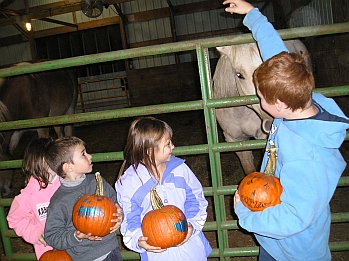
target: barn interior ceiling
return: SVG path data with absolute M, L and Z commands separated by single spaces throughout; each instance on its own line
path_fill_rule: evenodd
M 91 30 L 102 30 L 108 26 L 116 25 L 120 27 L 122 49 L 133 48 L 212 37 L 244 32 L 249 32 L 241 23 L 227 24 L 227 19 L 220 24 L 223 17 L 220 12 L 224 13 L 222 4 L 223 0 L 102 0 L 56 0 L 56 2 L 23 0 L 0 0 L 0 31 L 4 32 L 0 36 L 0 48 L 5 51 L 7 47 L 19 48 L 25 44 L 30 46 L 31 59 L 25 58 L 29 61 L 37 61 L 36 41 L 42 38 L 73 33 L 78 31 L 79 33 Z M 274 25 L 276 29 L 283 29 L 288 27 L 287 22 L 294 12 L 309 4 L 313 0 L 248 0 L 262 11 L 266 11 L 274 18 Z M 201 19 L 212 19 L 205 16 L 209 13 L 214 15 L 214 25 L 203 28 L 195 23 Z M 2 67 L 18 62 L 21 58 L 19 57 L 13 60 L 10 56 L 9 62 L 3 62 Z M 97 14 L 86 8 L 86 3 L 97 6 Z M 24 25 L 30 21 L 33 25 L 31 31 L 27 31 Z M 143 28 L 145 24 L 150 27 Z M 195 17 L 199 17 L 196 22 Z
M 77 25 L 67 23 L 50 18 L 51 17 L 57 15 L 81 11 L 83 1 L 79 0 L 63 1 L 37 6 L 29 9 L 28 0 L 0 0 L 0 26 L 13 25 L 18 24 L 23 21 L 30 20 L 41 20 L 73 27 L 77 27 Z M 192 13 L 222 8 L 222 0 L 211 0 L 193 4 L 178 6 L 173 6 L 170 0 L 166 0 L 170 9 L 173 14 L 177 14 Z M 123 15 L 121 5 L 126 2 L 135 1 L 133 0 L 93 0 L 88 2 L 94 3 L 98 2 L 103 4 L 104 8 L 108 8 L 109 5 L 113 5 L 118 12 L 124 23 L 132 22 L 130 19 L 130 15 L 127 16 Z M 285 20 L 281 24 L 285 23 L 294 11 L 309 3 L 311 0 L 295 0 L 290 1 L 291 7 L 291 11 L 287 14 L 282 14 Z M 22 10 L 15 10 L 6 8 L 15 1 L 24 1 L 26 8 Z M 263 2 L 266 7 L 271 1 L 275 7 L 280 6 L 282 1 L 276 0 L 250 0 L 251 3 Z M 142 15 L 144 20 L 146 16 L 160 16 L 155 12 Z M 277 14 L 281 15 L 280 10 L 282 9 L 278 9 Z

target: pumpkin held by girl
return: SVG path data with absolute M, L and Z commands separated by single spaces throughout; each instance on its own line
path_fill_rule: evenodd
M 179 244 L 184 240 L 187 235 L 188 231 L 188 226 L 186 218 L 183 212 L 177 207 L 172 205 L 168 205 L 164 206 L 160 197 L 157 195 L 155 187 L 154 189 L 153 187 L 150 193 L 151 202 L 153 210 L 147 213 L 144 217 L 142 221 L 142 231 L 144 236 L 148 238 L 147 243 L 150 245 L 160 247 L 164 249 L 175 246 Z

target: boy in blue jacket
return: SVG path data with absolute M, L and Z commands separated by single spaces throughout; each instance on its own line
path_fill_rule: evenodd
M 346 135 L 346 131 L 349 127 L 349 120 L 333 100 L 313 92 L 314 86 L 314 78 L 311 72 L 305 65 L 304 57 L 294 53 L 289 53 L 278 33 L 257 8 L 242 0 L 227 0 L 222 3 L 230 5 L 225 10 L 231 13 L 246 14 L 243 22 L 252 32 L 253 38 L 257 41 L 264 63 L 258 67 L 254 73 L 254 83 L 263 109 L 275 118 L 268 137 L 267 148 L 272 141 L 277 148 L 277 159 L 275 176 L 279 178 L 284 191 L 281 196 L 281 204 L 267 208 L 260 212 L 252 212 L 243 205 L 238 194 L 235 192 L 234 203 L 235 211 L 239 219 L 239 224 L 245 229 L 254 233 L 260 245 L 260 251 L 259 260 L 319 260 L 324 261 L 331 260 L 331 254 L 328 245 L 331 219 L 329 203 L 336 188 L 339 179 L 347 164 L 338 150 Z M 262 162 L 261 171 L 265 169 L 268 156 L 266 151 Z

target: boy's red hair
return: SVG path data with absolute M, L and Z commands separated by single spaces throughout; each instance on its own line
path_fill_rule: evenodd
M 313 75 L 310 69 L 306 65 L 304 57 L 296 53 L 281 52 L 261 64 L 255 71 L 253 76 L 253 80 L 256 87 L 263 96 L 268 104 L 275 104 L 277 99 L 283 102 L 293 111 L 307 108 L 311 102 L 312 98 L 312 93 L 315 84 Z

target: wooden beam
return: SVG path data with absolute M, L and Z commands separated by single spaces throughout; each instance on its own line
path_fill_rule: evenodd
M 9 37 L 0 38 L 0 47 L 3 47 L 11 45 L 18 44 L 22 43 L 27 42 L 30 40 L 22 34 L 18 34 L 18 35 L 9 36 Z
M 19 16 L 15 16 L 9 19 L 4 21 L 4 19 L 0 20 L 0 26 L 3 26 L 17 23 L 26 19 L 30 19 L 33 20 L 45 18 L 63 14 L 68 13 L 79 11 L 81 10 L 80 3 L 76 3 L 68 5 L 59 7 L 60 8 L 54 8 L 42 10 L 38 12 L 30 12 L 25 15 Z
M 35 7 L 29 9 L 29 12 L 24 15 L 20 16 L 16 18 L 14 17 L 8 20 L 4 19 L 0 20 L 0 26 L 3 26 L 13 24 L 24 19 L 40 19 L 53 16 L 67 13 L 76 12 L 81 10 L 80 3 L 81 1 L 77 0 L 73 0 L 73 2 L 69 4 L 63 1 L 51 4 L 43 5 Z M 175 6 L 173 6 L 173 16 L 192 13 L 213 10 L 224 8 L 223 7 L 221 0 L 207 0 L 209 1 L 200 2 L 200 4 L 196 3 L 186 4 Z M 170 8 L 166 7 L 147 11 L 139 12 L 133 14 L 127 15 L 127 19 L 129 23 L 142 22 L 161 18 L 170 17 Z M 115 3 L 130 2 L 125 0 L 109 0 L 107 4 Z M 17 13 L 25 14 L 25 10 L 21 10 Z
M 218 0 L 206 0 L 208 1 L 203 1 L 203 2 L 186 4 L 175 6 L 173 6 L 173 9 L 174 15 L 180 15 L 192 13 L 201 12 L 212 10 L 221 9 L 223 10 L 223 7 L 222 2 L 224 1 Z
M 61 21 L 55 19 L 47 18 L 43 18 L 39 19 L 39 20 L 51 23 L 58 24 L 66 26 L 70 26 L 76 28 L 78 28 L 78 25 L 76 24 L 69 23 Z
M 70 26 L 62 26 L 50 29 L 37 31 L 34 32 L 34 38 L 39 38 L 43 37 L 72 32 L 79 30 L 85 30 L 87 29 L 100 27 L 109 25 L 118 24 L 122 21 L 121 20 L 119 16 L 114 16 L 116 17 L 113 17 L 92 21 L 77 24 L 78 28 L 73 28 Z
M 139 12 L 132 14 L 126 16 L 127 18 L 128 23 L 134 23 L 147 21 L 161 18 L 170 17 L 170 8 L 166 7 L 165 8 L 161 8 L 147 11 Z

